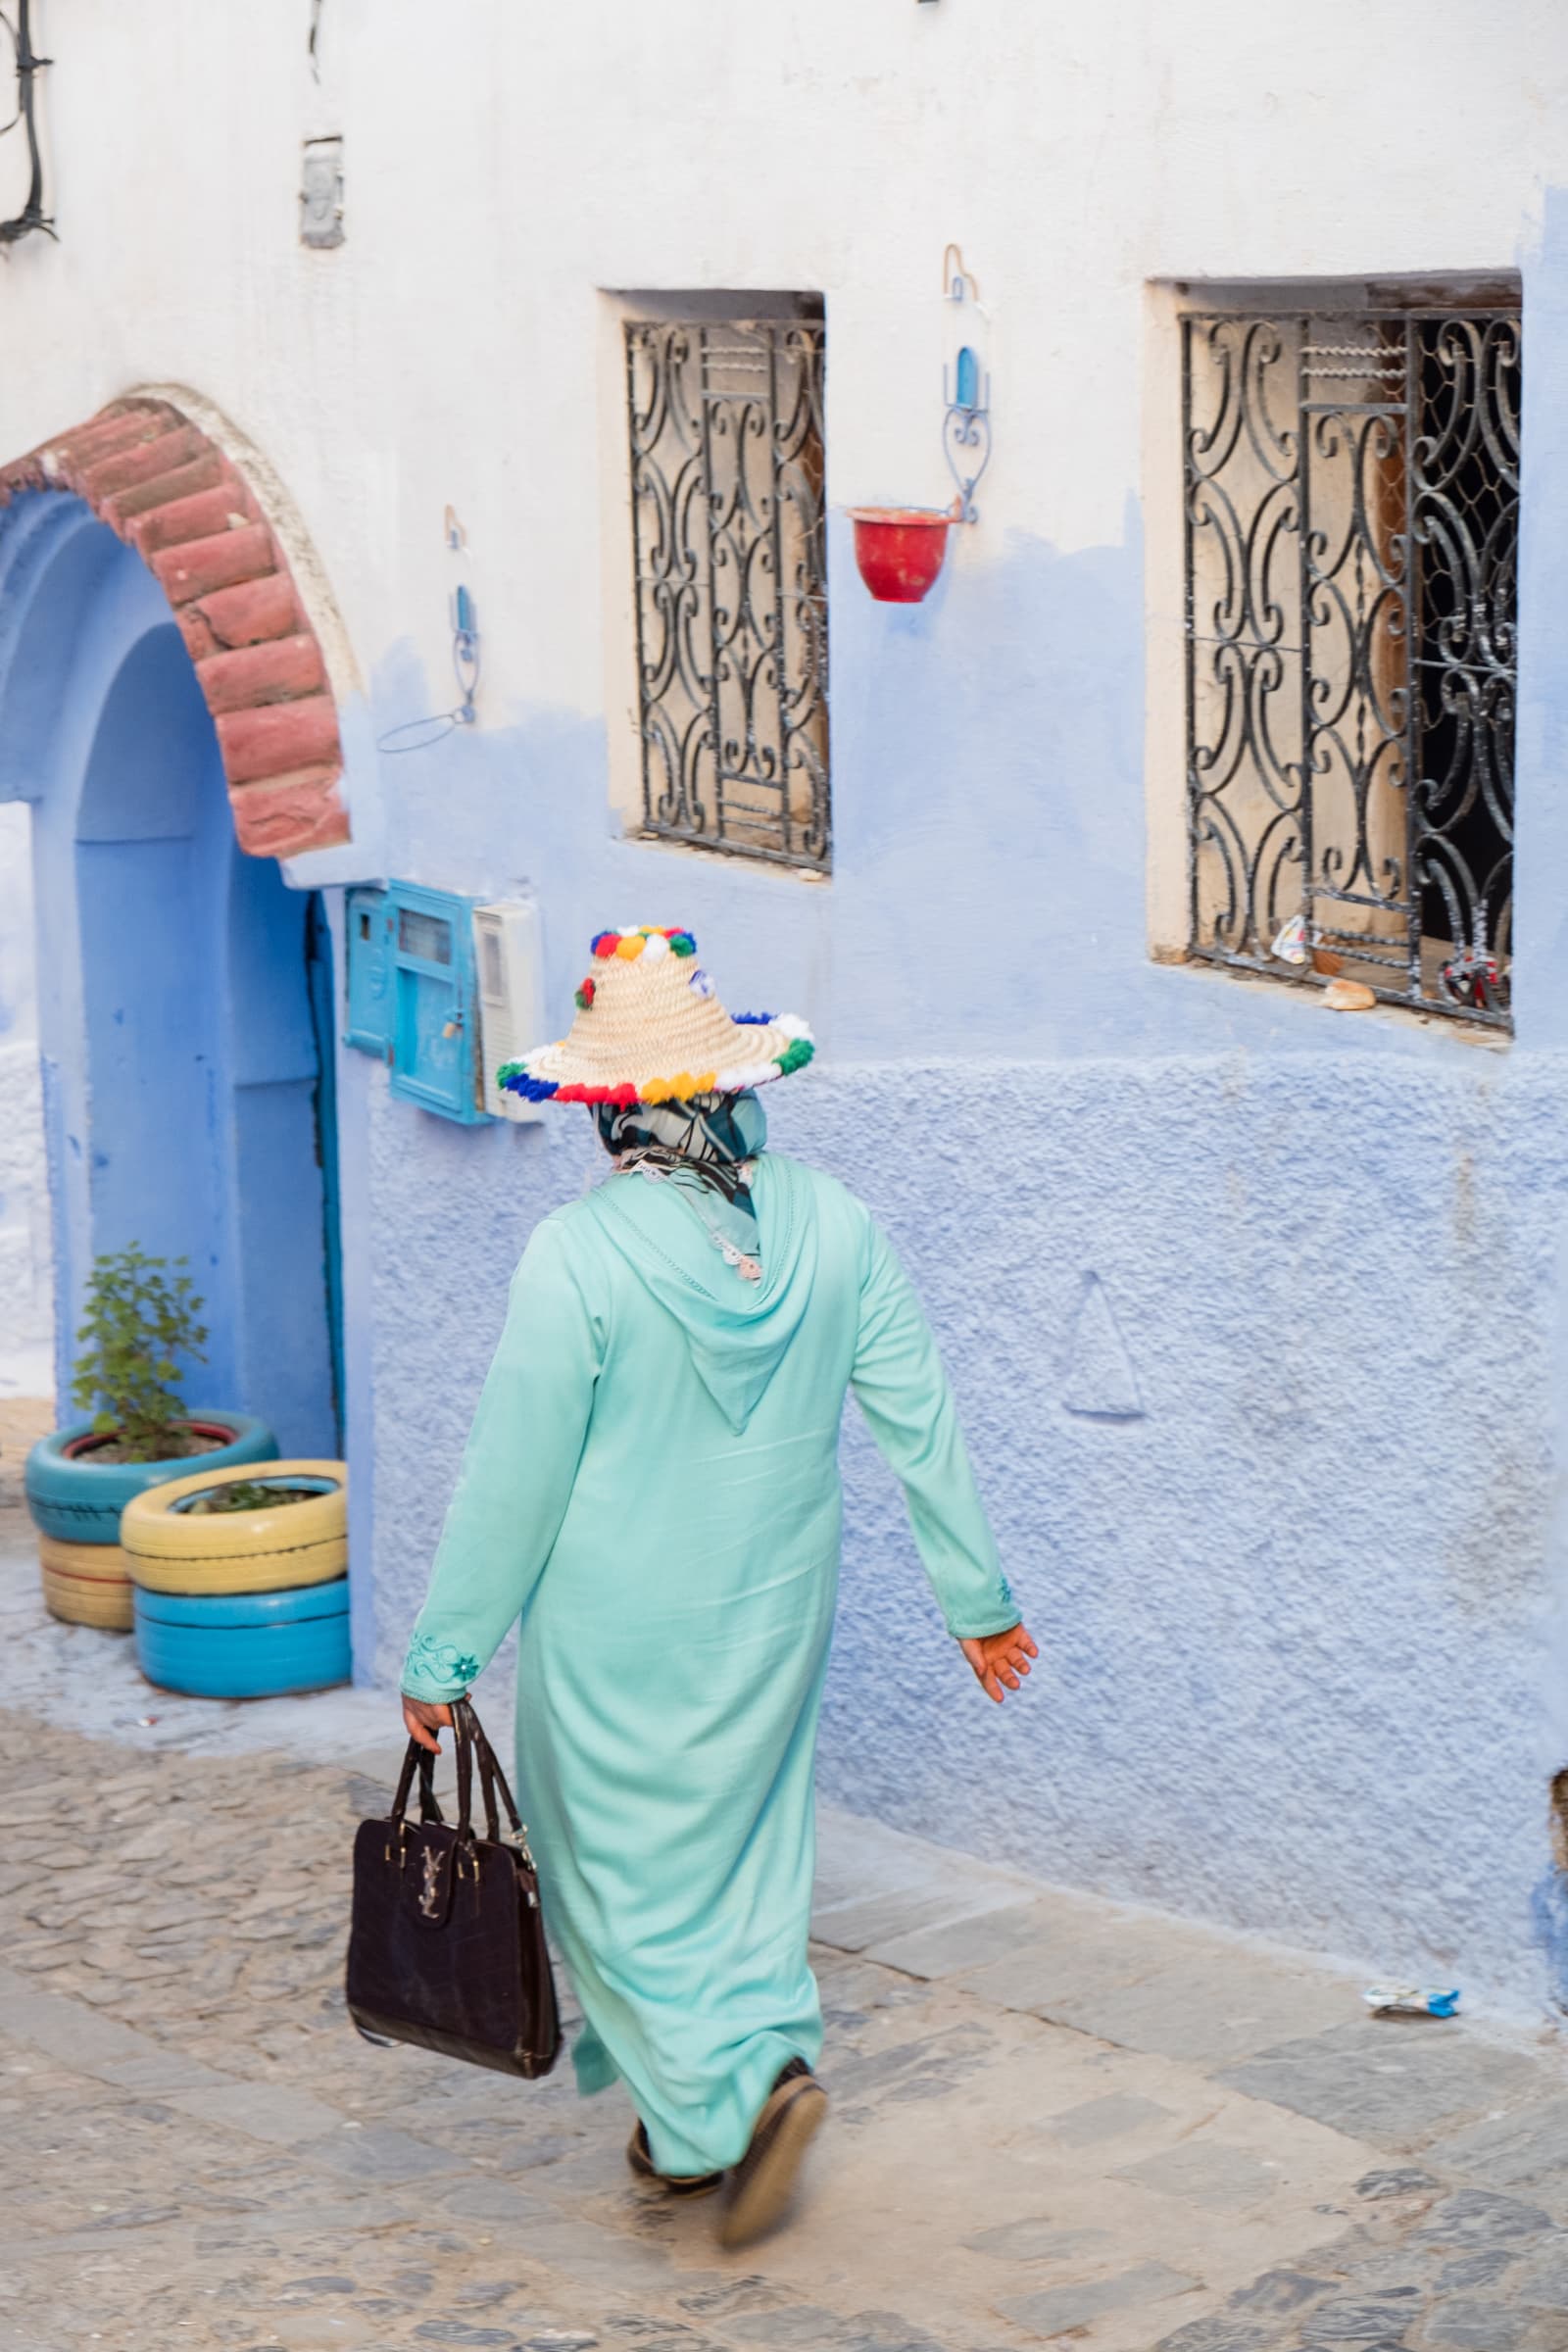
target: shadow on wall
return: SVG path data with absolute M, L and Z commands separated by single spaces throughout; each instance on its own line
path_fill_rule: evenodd
M 514 706 L 501 724 L 492 686 L 478 726 L 377 764 L 390 873 L 490 897 L 529 884 L 543 902 L 549 1001 L 559 1018 L 582 974 L 588 940 L 605 921 L 682 920 L 697 930 L 702 953 L 733 999 L 802 1005 L 829 1055 L 842 1059 L 1055 1059 L 1255 1050 L 1437 1057 L 1468 1051 L 1440 1024 L 1335 1017 L 1316 992 L 1152 964 L 1147 949 L 1144 728 L 1145 610 L 1141 523 L 1132 503 L 1123 543 L 1065 553 L 1016 532 L 996 557 L 964 536 L 925 605 L 878 606 L 858 579 L 847 518 L 830 517 L 831 753 L 834 857 L 828 887 L 797 873 L 625 836 L 610 804 L 604 720 L 545 705 Z M 371 721 L 379 735 L 441 700 L 407 643 L 387 655 L 374 679 Z M 609 724 L 634 731 L 635 678 L 629 673 Z M 1179 745 L 1170 789 L 1182 791 Z
M 570 990 L 591 935 L 607 920 L 632 920 L 626 890 L 652 914 L 692 923 L 704 952 L 734 965 L 732 995 L 802 985 L 816 946 L 831 934 L 834 969 L 812 1010 L 846 1054 L 1086 1051 L 1077 1022 L 1091 1011 L 1104 1043 L 1119 1019 L 1105 983 L 1143 978 L 1142 562 L 1133 508 L 1127 544 L 1062 556 L 1043 542 L 1014 537 L 1002 557 L 952 564 L 924 607 L 879 607 L 861 585 L 845 517 L 830 521 L 834 862 L 826 895 L 801 874 L 625 837 L 610 805 L 603 722 L 538 705 L 446 737 L 431 749 L 380 759 L 389 869 L 413 880 L 493 894 L 526 874 L 547 902 L 547 950 L 569 949 L 551 985 Z M 377 668 L 371 716 L 378 735 L 431 705 L 433 689 L 407 644 Z M 998 956 L 1011 966 L 1027 953 L 1037 963 L 1032 989 L 998 985 Z M 634 729 L 635 680 L 630 674 L 611 723 Z
M 876 606 L 858 579 L 846 519 L 830 523 L 834 864 L 828 890 L 798 873 L 624 836 L 610 804 L 603 723 L 540 706 L 447 736 L 431 748 L 379 760 L 388 870 L 411 880 L 491 896 L 529 882 L 544 901 L 551 1004 L 565 1005 L 594 933 L 607 921 L 687 921 L 732 997 L 805 1004 L 823 1038 L 844 1056 L 1006 1055 L 1126 1050 L 1151 1017 L 1144 927 L 1142 558 L 1131 509 L 1128 544 L 1062 556 L 1044 543 L 1015 537 L 1002 558 L 952 563 L 925 606 Z M 431 705 L 431 685 L 406 644 L 378 667 L 371 717 L 378 736 Z M 634 677 L 611 723 L 634 727 Z
M 1065 554 L 1016 533 L 997 560 L 956 532 L 955 553 L 927 603 L 915 607 L 878 606 L 862 590 L 841 517 L 833 524 L 832 616 L 837 1038 L 845 1055 L 1055 1055 L 1129 1046 L 1148 1018 L 1144 937 L 1143 573 L 1139 513 L 1131 506 L 1125 543 Z

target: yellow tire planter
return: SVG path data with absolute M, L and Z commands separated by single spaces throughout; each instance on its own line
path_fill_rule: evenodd
M 121 1545 L 75 1543 L 40 1533 L 38 1540 L 45 1605 L 56 1618 L 104 1630 L 130 1631 L 133 1620 L 133 1593 L 126 1557 Z
M 125 1504 L 121 1523 L 121 1542 L 132 1582 L 145 1590 L 194 1595 L 251 1593 L 304 1587 L 343 1577 L 347 1565 L 346 1464 L 330 1460 L 283 1460 L 240 1465 L 219 1472 L 198 1472 L 144 1492 Z M 201 1513 L 191 1506 L 223 1487 L 237 1485 L 318 1489 L 306 1499 L 261 1508 Z

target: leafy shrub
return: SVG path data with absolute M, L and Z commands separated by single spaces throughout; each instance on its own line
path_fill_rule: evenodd
M 185 1443 L 184 1406 L 173 1382 L 179 1377 L 178 1357 L 202 1362 L 207 1330 L 196 1318 L 203 1303 L 185 1273 L 172 1272 L 168 1260 L 147 1255 L 134 1243 L 122 1252 L 98 1255 L 89 1281 L 86 1317 L 76 1335 L 83 1348 L 76 1360 L 72 1395 L 77 1409 L 94 1412 L 93 1432 L 119 1440 L 130 1461 L 156 1461 L 179 1455 Z M 172 1261 L 175 1270 L 189 1263 L 183 1256 Z

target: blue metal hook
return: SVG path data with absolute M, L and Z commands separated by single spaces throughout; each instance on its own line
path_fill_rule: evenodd
M 453 656 L 455 672 L 464 697 L 461 707 L 453 714 L 456 724 L 470 725 L 476 722 L 475 699 L 480 673 L 480 642 L 473 600 L 466 586 L 460 583 L 455 591 L 453 601 Z

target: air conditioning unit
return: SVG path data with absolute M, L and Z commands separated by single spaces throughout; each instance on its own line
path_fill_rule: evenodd
M 496 1085 L 496 1070 L 546 1039 L 540 914 L 531 902 L 504 901 L 474 906 L 472 918 L 480 1013 L 481 1100 L 487 1113 L 518 1123 L 533 1123 L 546 1116 L 543 1106 Z

